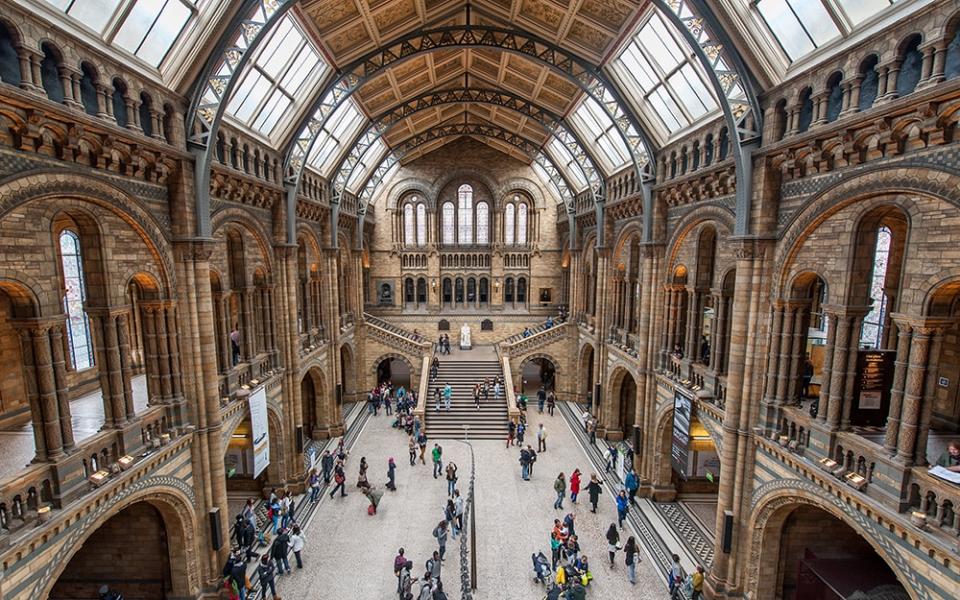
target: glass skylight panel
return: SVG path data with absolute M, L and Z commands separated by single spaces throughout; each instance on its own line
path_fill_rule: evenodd
M 812 51 L 821 45 L 840 35 L 840 31 L 826 8 L 820 0 L 757 0 L 755 6 L 789 58 L 795 60 Z
M 629 150 L 612 120 L 598 103 L 590 97 L 586 97 L 571 115 L 571 122 L 583 138 L 587 138 L 587 143 L 594 143 L 600 150 L 600 158 L 608 172 L 615 171 L 627 163 L 630 157 Z
M 113 40 L 119 46 L 133 53 L 153 66 L 159 65 L 183 30 L 192 15 L 191 7 L 183 0 L 138 0 L 128 14 Z
M 538 164 L 535 162 L 531 164 L 534 171 L 554 196 L 555 200 L 559 203 L 562 199 L 562 195 L 558 187 L 554 183 L 544 169 Z
M 354 191 L 356 187 L 366 179 L 369 173 L 379 165 L 386 153 L 388 149 L 386 145 L 379 137 L 364 153 L 360 161 L 354 168 L 346 185 L 348 190 Z
M 327 69 L 318 52 L 306 37 L 292 16 L 286 15 L 281 20 L 241 80 L 227 108 L 234 117 L 263 134 L 271 136 L 281 124 L 292 118 L 296 112 L 294 108 L 298 101 L 304 100 L 312 82 L 321 77 Z
M 547 154 L 551 157 L 556 164 L 561 167 L 578 191 L 584 189 L 587 185 L 586 177 L 582 170 L 581 166 L 577 163 L 568 149 L 557 138 L 552 137 L 546 147 Z
M 644 110 L 651 120 L 671 134 L 686 127 L 719 107 L 705 78 L 694 65 L 695 57 L 693 51 L 672 24 L 664 20 L 654 9 L 647 20 L 612 64 L 613 71 L 623 80 L 625 92 L 636 105 Z M 706 34 L 701 32 L 698 39 L 701 43 L 709 40 Z
M 194 13 L 195 0 L 46 0 L 51 4 L 102 36 L 104 40 L 132 53 L 150 65 L 158 67 L 186 27 Z M 107 28 L 118 15 L 122 17 L 115 27 Z
M 324 176 L 329 176 L 328 172 L 342 153 L 346 144 L 350 143 L 364 123 L 366 119 L 357 109 L 352 99 L 341 104 L 334 113 L 330 115 L 322 129 L 318 134 L 308 162 Z
M 888 8 L 893 4 L 895 0 L 837 0 L 847 16 L 851 20 L 852 24 L 857 24 Z

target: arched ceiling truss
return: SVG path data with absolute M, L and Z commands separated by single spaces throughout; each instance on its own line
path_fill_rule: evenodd
M 342 196 L 367 150 L 378 140 L 404 119 L 424 110 L 448 104 L 488 104 L 504 108 L 529 118 L 541 125 L 548 134 L 553 136 L 568 150 L 583 172 L 591 191 L 599 201 L 602 197 L 604 175 L 597 167 L 597 163 L 585 149 L 584 141 L 565 125 L 561 117 L 548 109 L 510 92 L 499 90 L 469 88 L 465 89 L 451 89 L 430 93 L 395 106 L 373 119 L 369 127 L 352 141 L 349 152 L 333 171 L 332 188 L 334 197 Z

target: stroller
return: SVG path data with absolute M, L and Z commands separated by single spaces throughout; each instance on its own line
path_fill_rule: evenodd
M 541 551 L 539 553 L 531 555 L 534 573 L 536 582 L 546 585 L 551 579 L 552 571 L 549 560 L 547 558 Z

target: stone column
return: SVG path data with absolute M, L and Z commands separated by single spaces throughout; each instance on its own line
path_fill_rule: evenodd
M 784 402 L 791 402 L 799 396 L 797 388 L 798 378 L 801 374 L 801 368 L 804 351 L 802 346 L 807 328 L 807 320 L 808 304 L 805 302 L 796 307 L 796 312 L 794 318 L 792 337 L 792 345 L 788 370 L 789 377 L 786 395 L 783 399 Z
M 934 86 L 943 80 L 946 44 L 943 40 L 938 39 L 928 44 L 923 45 L 918 49 L 923 53 L 923 57 L 921 68 L 921 78 L 916 88 L 918 91 L 930 87 Z
M 167 309 L 167 302 L 158 303 L 155 314 L 158 355 L 158 379 L 160 386 L 160 391 L 163 404 L 169 403 L 172 397 L 172 389 L 170 367 L 169 343 L 165 313 Z
M 52 359 L 58 404 L 61 435 L 64 451 L 68 453 L 75 447 L 74 435 L 72 428 L 72 417 L 71 413 L 69 388 L 67 376 L 64 338 L 65 334 L 64 330 L 65 324 L 61 322 L 53 324 L 50 331 Z
M 850 426 L 853 401 L 856 391 L 856 378 L 858 358 L 859 341 L 862 328 L 863 317 L 867 313 L 863 313 L 853 315 L 850 335 L 851 337 L 848 349 L 846 368 L 844 375 L 843 405 L 841 423 L 841 428 L 847 430 Z
M 893 320 L 898 329 L 898 336 L 894 376 L 891 388 L 891 397 L 887 421 L 885 429 L 884 448 L 892 456 L 896 453 L 899 430 L 902 403 L 906 378 L 906 374 L 909 362 L 909 354 L 912 335 L 912 330 L 908 322 L 894 316 Z
M 697 290 L 691 288 L 687 290 L 689 299 L 688 303 L 687 312 L 685 351 L 684 352 L 686 357 L 691 363 L 697 361 L 697 333 L 699 328 L 697 327 L 698 319 L 699 306 L 701 295 Z
M 253 338 L 255 334 L 252 316 L 252 295 L 249 286 L 236 291 L 238 292 L 240 300 L 242 329 L 241 334 L 241 345 L 242 359 L 248 362 L 254 357 L 253 347 Z
M 177 307 L 175 301 L 171 301 L 165 310 L 168 351 L 170 367 L 170 378 L 172 399 L 176 401 L 183 401 L 183 386 L 180 356 L 179 338 L 177 326 Z
M 82 110 L 82 105 L 79 101 L 78 97 L 74 95 L 74 79 L 80 77 L 80 72 L 74 69 L 65 66 L 61 66 L 58 73 L 64 93 L 64 97 L 63 104 L 73 109 Z
M 132 381 L 133 367 L 131 359 L 131 355 L 129 339 L 129 321 L 127 313 L 124 313 L 117 316 L 116 321 L 123 388 L 122 392 L 123 406 L 125 417 L 128 421 L 135 417 L 135 411 L 132 387 Z
M 766 380 L 765 384 L 766 388 L 763 401 L 766 407 L 765 423 L 769 431 L 774 430 L 778 426 L 779 410 L 778 380 L 779 382 L 781 352 L 780 348 L 784 317 L 786 310 L 782 301 L 776 300 L 772 309 L 771 324 L 769 338 Z M 712 362 L 715 351 L 711 355 Z
M 933 408 L 936 400 L 936 392 L 938 372 L 937 368 L 942 348 L 944 329 L 939 327 L 934 329 L 927 370 L 927 376 L 924 386 L 924 394 L 922 402 L 915 454 L 913 463 L 920 466 L 925 466 L 929 464 L 926 453 Z
M 838 320 L 836 315 L 828 312 L 824 308 L 824 318 L 826 319 L 827 335 L 821 380 L 821 386 L 819 398 L 819 405 L 817 417 L 817 421 L 821 423 L 826 423 L 827 415 L 830 405 L 830 394 L 832 375 L 832 368 L 834 352 L 837 336 L 837 326 Z
M 45 461 L 48 457 L 44 426 L 44 420 L 37 382 L 37 370 L 35 362 L 35 355 L 32 330 L 21 324 L 18 328 L 20 343 L 25 390 L 31 414 L 31 421 L 36 452 L 34 462 Z
M 898 440 L 897 459 L 908 465 L 913 464 L 916 447 L 926 374 L 926 370 L 928 366 L 931 342 L 934 332 L 932 328 L 921 326 L 915 327 L 911 347 L 902 407 L 902 419 Z
M 840 425 L 844 402 L 846 368 L 851 340 L 853 317 L 845 313 L 836 315 L 837 324 L 835 340 L 833 346 L 830 387 L 829 406 L 827 418 L 827 425 L 833 430 L 837 429 Z
M 162 395 L 159 376 L 159 352 L 157 344 L 156 323 L 156 304 L 144 302 L 140 304 L 141 319 L 144 329 L 144 344 L 145 354 L 144 361 L 147 381 L 149 404 L 162 404 Z
M 64 454 L 63 441 L 59 409 L 60 403 L 57 394 L 57 387 L 53 362 L 50 334 L 51 323 L 42 321 L 30 324 L 23 331 L 24 341 L 30 345 L 34 378 L 33 387 L 36 391 L 37 411 L 32 410 L 40 420 L 34 422 L 35 435 L 39 429 L 47 459 L 56 459 Z M 37 449 L 40 457 L 40 446 L 38 442 Z
M 95 84 L 97 94 L 98 110 L 97 117 L 113 122 L 115 122 L 115 118 L 112 114 L 112 109 L 109 88 L 101 84 Z

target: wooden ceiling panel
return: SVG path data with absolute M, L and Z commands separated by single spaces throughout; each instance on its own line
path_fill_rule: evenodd
M 545 0 L 521 0 L 521 7 L 518 16 L 518 21 L 528 21 L 549 31 L 557 32 L 564 16 L 564 9 L 558 7 L 554 4 Z

